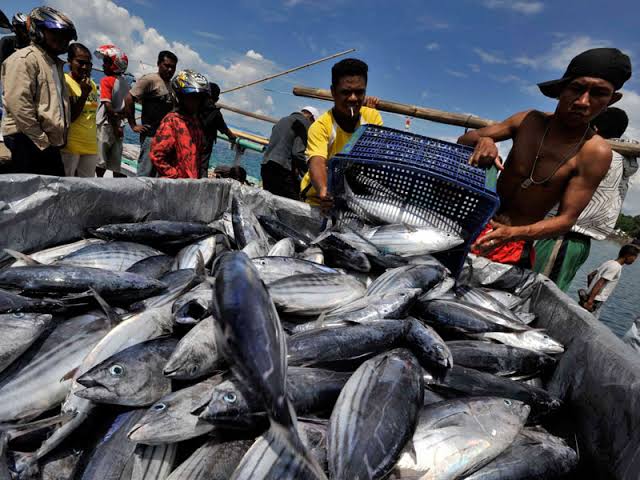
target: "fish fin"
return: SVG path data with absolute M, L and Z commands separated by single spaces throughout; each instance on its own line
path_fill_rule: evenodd
M 78 412 L 64 412 L 54 416 L 22 424 L 3 424 L 0 428 L 3 432 L 6 432 L 11 440 L 12 440 L 21 436 L 26 435 L 44 428 L 50 427 L 59 424 L 65 424 L 76 416 Z
M 197 275 L 202 277 L 206 277 L 206 274 L 204 258 L 202 252 L 198 249 L 196 256 L 196 266 L 195 271 Z
M 4 251 L 6 253 L 17 260 L 23 261 L 30 266 L 42 265 L 42 263 L 37 261 L 30 256 L 17 251 L 11 249 L 5 248 Z
M 79 369 L 79 367 L 76 367 L 66 373 L 62 378 L 61 376 L 60 382 L 63 382 L 68 380 L 72 380 L 75 376 Z
M 93 296 L 96 300 L 101 308 L 104 312 L 112 327 L 113 327 L 120 323 L 121 319 L 120 317 L 112 308 L 94 288 L 90 286 L 90 291 Z
M 138 223 L 142 223 L 148 221 L 149 218 L 152 212 L 147 212 L 141 219 L 136 222 Z

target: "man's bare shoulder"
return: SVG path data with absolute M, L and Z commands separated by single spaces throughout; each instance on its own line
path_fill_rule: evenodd
M 596 134 L 586 141 L 577 156 L 578 166 L 586 173 L 604 176 L 609 169 L 612 159 L 612 150 L 610 146 L 604 138 Z

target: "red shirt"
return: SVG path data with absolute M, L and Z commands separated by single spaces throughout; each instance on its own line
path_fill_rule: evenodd
M 192 178 L 197 179 L 199 175 L 199 167 L 204 158 L 205 141 L 202 127 L 198 118 L 187 116 L 177 112 L 173 112 L 166 115 L 163 119 L 152 141 L 150 149 L 150 158 L 160 177 L 171 178 Z

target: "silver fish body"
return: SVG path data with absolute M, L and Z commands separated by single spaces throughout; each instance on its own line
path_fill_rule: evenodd
M 519 401 L 493 397 L 451 400 L 429 405 L 422 410 L 415 433 L 405 452 L 396 465 L 397 478 L 411 478 L 423 480 L 451 480 L 464 477 L 495 458 L 511 444 L 524 425 L 530 410 L 528 406 Z
M 201 446 L 188 458 L 173 471 L 167 480 L 225 480 L 229 479 L 245 454 L 253 443 L 251 440 L 231 440 L 223 441 L 215 439 L 208 440 Z
M 23 353 L 39 338 L 51 321 L 52 316 L 48 314 L 20 313 L 13 313 L 11 314 L 0 314 L 0 371 L 4 370 L 17 358 Z
M 435 264 L 426 264 L 424 265 L 409 265 L 388 270 L 376 279 L 367 289 L 367 295 L 411 288 L 419 288 L 424 291 L 428 290 L 442 281 L 446 273 L 444 267 L 433 265 Z
M 559 354 L 564 352 L 564 346 L 543 331 L 537 330 L 527 330 L 518 332 L 489 332 L 476 334 L 476 338 L 484 340 L 492 340 L 515 347 L 531 350 L 537 352 L 548 354 Z
M 184 247 L 177 253 L 171 270 L 190 269 L 194 269 L 197 267 L 200 255 L 205 265 L 209 264 L 213 260 L 217 239 L 217 235 L 211 235 L 200 240 L 190 245 Z
M 392 225 L 384 225 L 363 231 L 362 235 L 382 252 L 404 256 L 411 256 L 435 253 L 445 251 L 461 245 L 464 241 L 460 236 L 445 231 L 438 228 L 424 225 L 420 226 L 412 226 L 404 224 L 396 224 Z
M 266 241 L 260 240 L 251 240 L 241 251 L 244 253 L 250 258 L 256 258 L 260 257 L 267 256 L 271 248 L 270 244 Z
M 397 461 L 406 442 L 411 438 L 423 400 L 422 370 L 415 358 L 408 350 L 398 349 L 377 356 L 363 363 L 348 381 L 339 396 L 330 418 L 328 442 L 328 464 L 331 479 L 375 479 L 384 478 L 391 470 Z
M 280 279 L 300 274 L 321 273 L 333 273 L 337 275 L 338 271 L 322 264 L 298 258 L 277 256 L 268 256 L 264 257 L 253 258 L 252 262 L 258 271 L 263 281 L 268 285 Z
M 285 238 L 280 240 L 275 244 L 271 248 L 267 254 L 268 256 L 293 257 L 295 254 L 295 242 L 290 238 Z
M 148 245 L 171 246 L 182 246 L 209 235 L 216 233 L 216 229 L 204 223 L 196 222 L 168 221 L 164 220 L 154 220 L 152 221 L 104 225 L 98 228 L 93 229 L 89 229 L 90 233 L 99 238 L 107 240 L 117 240 L 141 243 Z
M 30 259 L 42 264 L 47 265 L 51 264 L 60 259 L 68 255 L 89 245 L 105 243 L 103 239 L 84 239 L 67 244 L 60 245 L 29 254 Z M 26 262 L 22 260 L 17 260 L 10 265 L 12 267 L 27 266 Z
M 244 249 L 250 242 L 256 242 L 264 244 L 268 244 L 269 238 L 253 212 L 235 195 L 232 200 L 232 205 L 231 209 L 232 215 L 232 222 L 235 241 L 240 249 Z
M 102 244 L 89 245 L 68 255 L 56 261 L 54 265 L 62 265 L 106 269 L 112 271 L 123 272 L 128 270 L 132 266 L 138 262 L 147 258 L 161 255 L 163 253 L 146 245 L 130 242 L 116 241 Z
M 162 254 L 143 259 L 130 266 L 126 271 L 130 273 L 134 273 L 140 275 L 150 278 L 158 279 L 170 271 L 174 261 L 173 257 Z
M 323 274 L 301 274 L 275 281 L 269 285 L 269 292 L 278 310 L 282 312 L 307 316 L 317 315 L 323 312 L 332 310 L 364 296 L 365 292 L 364 286 L 358 281 L 347 275 Z
M 133 470 L 131 476 L 131 480 L 166 480 L 173 469 L 177 451 L 177 444 L 165 444 L 163 445 L 154 445 L 152 446 L 138 445 L 134 453 Z

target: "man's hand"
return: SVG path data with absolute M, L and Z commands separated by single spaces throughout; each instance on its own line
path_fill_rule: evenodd
M 321 213 L 325 216 L 329 214 L 330 210 L 333 208 L 334 202 L 333 198 L 328 191 L 327 187 L 323 187 L 319 192 L 318 197 L 320 204 Z
M 237 137 L 235 135 L 228 133 L 227 136 L 228 139 L 231 144 L 233 144 L 237 143 Z
M 375 109 L 377 109 L 379 102 L 380 101 L 378 97 L 372 96 L 367 96 L 365 99 L 363 106 Z
M 505 170 L 500 157 L 498 149 L 493 139 L 486 137 L 481 137 L 477 143 L 474 151 L 469 160 L 469 164 L 485 168 L 495 165 L 500 171 Z
M 511 241 L 517 240 L 517 227 L 508 226 L 492 220 L 490 223 L 492 230 L 474 243 L 473 247 L 479 250 L 483 253 L 487 253 L 500 246 Z
M 122 138 L 124 135 L 124 130 L 122 126 L 120 125 L 119 125 L 114 128 L 114 131 L 117 138 Z
M 131 127 L 133 131 L 134 132 L 140 134 L 147 135 L 149 132 L 149 126 L 147 125 L 136 125 Z

